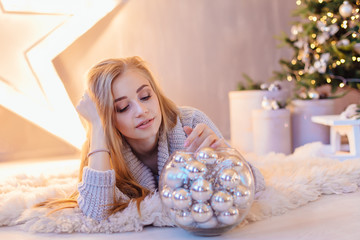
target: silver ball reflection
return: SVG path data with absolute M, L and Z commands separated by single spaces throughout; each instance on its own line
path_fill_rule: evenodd
M 218 157 L 218 156 L 215 151 L 212 148 L 206 147 L 202 148 L 196 153 L 196 159 L 201 162 L 205 164 L 213 164 L 217 161 Z
M 232 192 L 234 201 L 234 205 L 235 204 L 241 208 L 245 208 L 249 202 L 251 197 L 251 192 L 244 186 L 238 185 Z
M 213 193 L 213 189 L 211 183 L 206 180 L 201 178 L 202 179 L 198 179 L 193 182 L 190 188 L 190 191 L 194 200 L 201 201 L 206 201 L 211 198 L 211 196 Z
M 188 173 L 188 177 L 192 180 L 196 179 L 203 176 L 207 171 L 206 165 L 196 160 L 194 160 L 189 162 L 188 162 L 186 166 L 186 169 Z
M 182 185 L 186 179 L 187 178 L 186 173 L 184 173 L 181 169 L 173 167 L 172 167 L 168 169 L 167 170 L 165 174 L 165 184 L 171 187 L 172 188 L 176 188 L 182 186 Z
M 161 191 L 161 199 L 164 204 L 168 207 L 173 207 L 173 202 L 172 197 L 173 189 L 167 186 L 164 186 L 162 190 Z
M 194 221 L 193 217 L 190 211 L 186 210 L 179 210 L 176 214 L 175 219 L 176 223 L 178 223 L 179 225 L 188 226 L 195 222 Z
M 204 203 L 196 203 L 192 206 L 191 211 L 192 215 L 195 221 L 200 222 L 205 222 L 209 220 L 213 215 L 213 213 L 212 208 L 208 205 Z
M 250 186 L 254 184 L 253 182 L 253 178 L 251 176 L 250 170 L 251 172 L 250 168 L 248 171 L 242 171 L 239 173 L 240 179 L 240 181 L 241 185 L 246 186 L 244 187 L 250 188 Z
M 222 169 L 219 175 L 219 182 L 223 187 L 228 188 L 232 188 L 237 186 L 240 182 L 240 177 L 238 173 L 235 170 L 231 169 Z
M 235 223 L 239 218 L 239 210 L 237 209 L 238 208 L 232 207 L 226 211 L 222 212 L 218 215 L 218 220 L 224 224 L 227 225 L 231 225 Z
M 192 199 L 191 198 L 189 191 L 183 188 L 177 188 L 172 194 L 172 198 L 174 207 L 178 209 L 183 209 L 188 208 L 191 204 Z
M 222 167 L 226 168 L 230 168 L 234 169 L 238 173 L 242 171 L 244 166 L 244 162 L 242 160 L 235 156 L 228 156 L 223 159 L 220 164 L 221 164 Z
M 187 162 L 192 160 L 192 156 L 189 154 L 184 152 L 180 152 L 176 154 L 175 154 L 172 159 L 175 166 L 178 167 L 185 167 L 185 165 Z
M 220 212 L 228 210 L 233 204 L 233 197 L 228 192 L 224 191 L 217 191 L 219 192 L 215 192 L 211 199 L 211 205 L 214 210 Z

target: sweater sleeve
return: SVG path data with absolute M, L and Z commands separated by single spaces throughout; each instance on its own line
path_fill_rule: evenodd
M 82 182 L 79 183 L 78 186 L 79 195 L 77 200 L 79 207 L 85 215 L 99 221 L 106 218 L 108 215 L 107 211 L 112 207 L 110 205 L 114 203 L 115 185 L 115 174 L 114 170 L 103 171 L 99 171 L 92 169 L 86 166 L 83 170 Z

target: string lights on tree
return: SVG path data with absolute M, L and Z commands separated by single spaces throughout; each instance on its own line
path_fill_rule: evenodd
M 275 78 L 280 79 L 285 79 L 289 81 L 294 81 L 299 88 L 306 89 L 305 94 L 299 98 L 311 98 L 308 93 L 320 86 L 325 85 L 331 85 L 333 92 L 340 88 L 347 86 L 358 89 L 360 89 L 360 28 L 359 17 L 360 0 L 296 0 L 297 8 L 292 14 L 300 20 L 295 22 L 292 26 L 290 35 L 283 33 L 281 40 L 284 46 L 290 46 L 293 50 L 293 57 L 290 59 L 281 59 L 280 62 L 283 70 L 275 72 Z

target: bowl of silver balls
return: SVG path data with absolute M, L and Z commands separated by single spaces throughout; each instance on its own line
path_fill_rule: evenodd
M 232 148 L 223 148 L 215 150 L 209 147 L 200 149 L 196 152 L 176 151 L 170 156 L 163 169 L 160 175 L 159 184 L 159 191 L 162 203 L 170 217 L 178 227 L 182 228 L 196 235 L 203 236 L 214 236 L 223 234 L 241 223 L 247 215 L 254 200 L 255 187 L 253 174 L 249 165 L 238 151 Z

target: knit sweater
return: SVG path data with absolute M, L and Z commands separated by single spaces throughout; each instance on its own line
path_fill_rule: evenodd
M 107 212 L 111 207 L 110 205 L 114 203 L 114 197 L 117 199 L 128 200 L 130 199 L 115 186 L 115 174 L 114 170 L 100 171 L 95 170 L 88 167 L 84 167 L 83 172 L 82 180 L 78 185 L 79 197 L 77 198 L 79 207 L 85 215 L 97 220 L 101 220 L 107 218 Z M 179 107 L 179 115 L 177 121 L 176 126 L 166 133 L 161 133 L 158 142 L 158 175 L 159 175 L 170 155 L 175 151 L 184 149 L 184 143 L 187 137 L 183 129 L 184 125 L 193 128 L 200 123 L 204 123 L 212 129 L 219 138 L 223 138 L 220 132 L 213 122 L 201 111 L 190 107 Z M 133 153 L 129 145 L 126 145 L 122 152 L 129 169 L 138 183 L 150 190 L 155 192 L 158 180 L 154 175 L 151 170 L 140 161 Z M 263 190 L 265 185 L 263 176 L 256 167 L 250 166 L 255 176 L 255 184 L 256 192 Z

